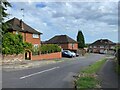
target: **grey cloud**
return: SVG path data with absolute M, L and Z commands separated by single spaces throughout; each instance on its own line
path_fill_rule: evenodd
M 95 21 L 94 20 L 108 23 L 109 24 L 117 24 L 116 21 L 118 19 L 114 18 L 117 17 L 117 9 L 118 9 L 116 5 L 118 4 L 116 3 L 111 3 L 107 4 L 99 3 L 93 3 L 89 2 L 91 3 L 84 2 L 81 2 L 77 3 L 68 3 L 71 4 L 73 8 L 72 8 L 70 13 L 68 12 L 64 12 L 63 13 L 64 9 L 59 9 L 58 12 L 57 10 L 55 14 L 54 12 L 52 16 L 53 18 L 66 17 L 74 17 L 76 19 L 80 19 L 91 20 Z M 107 18 L 107 17 L 108 16 L 112 17 L 111 18 Z M 100 7 L 104 7 L 105 8 L 100 8 Z M 102 11 L 103 9 L 104 11 L 104 12 Z M 102 18 L 105 17 L 106 17 L 106 18 Z M 113 18 L 115 19 L 112 19 Z

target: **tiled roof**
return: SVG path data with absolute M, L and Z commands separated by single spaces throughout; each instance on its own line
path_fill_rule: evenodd
M 47 41 L 43 43 L 50 44 L 58 44 L 71 43 L 77 43 L 77 42 L 68 36 L 66 35 L 59 35 L 55 36 Z
M 21 28 L 20 23 L 21 20 L 17 19 L 18 18 L 14 18 L 6 22 L 7 23 L 9 24 L 9 29 L 11 29 L 15 31 L 25 32 L 37 34 L 43 34 L 39 32 L 28 25 L 22 21 L 24 29 L 24 30 Z
M 111 41 L 107 39 L 101 39 L 99 40 L 98 40 L 94 42 L 91 44 L 89 45 L 109 45 L 107 44 L 111 45 L 115 45 L 116 44 Z

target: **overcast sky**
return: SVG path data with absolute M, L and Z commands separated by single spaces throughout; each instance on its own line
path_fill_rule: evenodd
M 30 26 L 39 31 L 44 34 L 42 35 L 41 36 L 41 40 L 43 41 L 47 40 L 56 35 L 63 35 L 65 34 L 76 40 L 76 35 L 77 37 L 78 30 L 80 30 L 83 32 L 85 39 L 86 43 L 91 43 L 98 39 L 109 39 L 113 41 L 113 42 L 117 42 L 118 40 L 118 34 L 117 36 L 118 30 L 118 3 L 116 2 L 33 2 L 28 1 L 24 2 L 11 2 L 12 8 L 8 8 L 8 13 L 12 15 L 9 16 L 9 20 L 10 19 L 14 17 L 21 19 L 22 17 L 22 11 L 19 9 L 24 8 L 24 16 L 23 21 Z

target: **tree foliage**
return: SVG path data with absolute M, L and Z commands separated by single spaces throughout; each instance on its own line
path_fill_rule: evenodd
M 82 32 L 83 31 L 78 31 L 77 40 L 78 44 L 78 48 L 84 48 L 85 47 L 85 43 L 84 36 Z
M 7 7 L 11 7 L 11 6 L 9 2 L 6 1 L 8 0 L 0 0 L 0 54 L 2 50 L 2 35 L 3 31 L 7 30 L 7 24 L 4 23 L 4 20 L 9 14 L 6 13 Z
M 4 23 L 4 19 L 9 15 L 6 11 L 7 9 L 7 7 L 11 7 L 11 4 L 6 0 L 1 0 L 0 3 L 0 16 L 1 14 L 0 19 L 1 23 L 0 24 L 0 36 L 2 37 L 3 30 L 4 31 L 6 31 L 8 27 L 6 23 Z
M 8 6 L 9 7 L 12 7 L 10 3 L 6 0 L 1 0 L 0 3 L 0 14 L 1 12 L 0 16 L 1 14 L 0 19 L 1 23 L 0 24 L 0 37 L 3 37 L 1 38 L 0 39 L 1 41 L 2 39 L 2 47 L 0 44 L 0 50 L 2 50 L 2 54 L 8 55 L 9 54 L 19 54 L 24 52 L 26 50 L 24 49 L 28 49 L 31 50 L 32 46 L 32 44 L 31 43 L 23 42 L 23 38 L 21 34 L 18 34 L 18 35 L 8 32 L 9 23 L 7 23 L 3 20 L 9 15 L 6 11 Z
M 61 50 L 61 49 L 58 45 L 52 44 L 45 44 L 47 45 L 42 45 L 40 48 L 41 53 L 44 54 L 49 53 L 60 52 Z
M 21 34 L 15 35 L 17 34 L 13 34 L 9 32 L 7 34 L 6 32 L 3 36 L 2 49 L 2 53 L 6 55 L 11 54 L 11 55 L 14 54 L 19 54 L 24 52 L 26 48 L 27 49 L 30 49 L 32 46 L 32 44 L 25 42 L 23 42 L 23 39 Z

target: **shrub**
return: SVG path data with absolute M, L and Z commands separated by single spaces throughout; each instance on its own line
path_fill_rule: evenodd
M 13 54 L 17 54 L 24 53 L 25 49 L 31 49 L 32 45 L 32 44 L 25 42 L 23 42 L 23 38 L 21 34 L 16 34 L 18 35 L 9 32 L 7 34 L 6 32 L 3 36 L 2 45 L 2 54 L 8 55 L 8 54 L 12 55 Z
M 24 49 L 28 49 L 32 51 L 32 49 L 33 45 L 31 43 L 25 42 L 24 43 Z
M 23 45 L 23 41 L 21 41 L 22 36 L 20 35 L 16 35 L 11 33 L 7 33 L 3 35 L 2 48 L 2 53 L 5 54 L 16 54 L 23 53 L 24 49 Z
M 56 52 L 60 52 L 61 50 L 61 49 L 58 45 L 52 44 L 45 44 L 47 45 L 42 45 L 40 48 L 41 54 L 52 53 Z
M 32 50 L 32 55 L 39 55 L 40 53 L 39 47 L 33 47 Z

